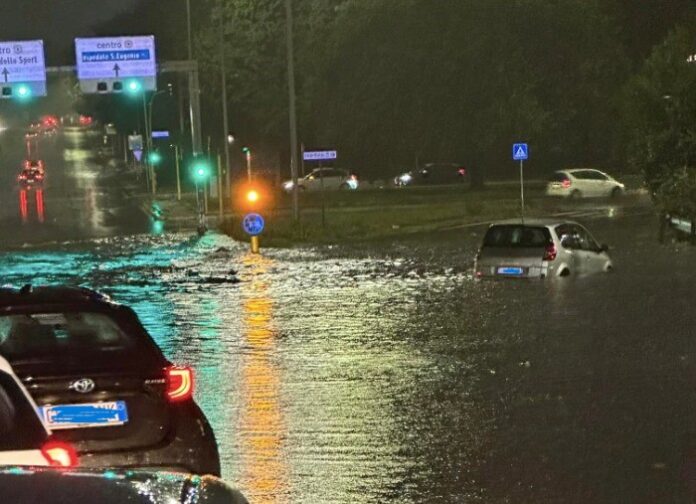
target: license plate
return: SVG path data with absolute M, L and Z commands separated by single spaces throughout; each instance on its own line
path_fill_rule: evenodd
M 38 408 L 39 414 L 48 428 L 53 430 L 60 429 L 93 428 L 98 427 L 106 427 L 123 425 L 128 422 L 128 415 L 125 400 L 108 402 L 73 404 L 43 406 Z
M 497 271 L 499 275 L 516 276 L 520 276 L 524 274 L 524 269 L 520 267 L 499 267 Z

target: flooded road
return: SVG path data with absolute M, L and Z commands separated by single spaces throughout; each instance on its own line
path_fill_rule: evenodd
M 315 250 L 265 250 L 261 256 L 248 255 L 246 247 L 217 234 L 198 240 L 181 234 L 101 239 L 48 249 L 0 254 L 2 283 L 69 283 L 94 287 L 133 307 L 171 360 L 196 367 L 196 396 L 215 429 L 222 456 L 224 478 L 247 494 L 252 502 L 474 502 L 496 503 L 687 502 L 692 436 L 695 424 L 693 373 L 696 312 L 693 308 L 696 253 L 687 247 L 655 244 L 655 221 L 642 214 L 584 220 L 600 241 L 611 243 L 616 273 L 556 282 L 475 282 L 469 267 L 481 234 L 480 228 L 454 230 L 409 243 Z

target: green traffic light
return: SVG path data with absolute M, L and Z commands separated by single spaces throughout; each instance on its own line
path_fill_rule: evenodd
M 250 153 L 250 148 L 245 146 L 245 147 L 242 148 L 242 151 L 246 154 Z
M 30 88 L 26 85 L 20 85 L 17 89 L 17 93 L 20 98 L 26 98 L 30 96 L 31 92 Z
M 155 165 L 159 164 L 160 163 L 162 159 L 161 155 L 157 152 L 151 152 L 148 157 L 150 164 Z
M 201 182 L 207 180 L 210 175 L 210 168 L 205 161 L 199 161 L 194 164 L 193 169 L 193 174 L 194 178 L 197 182 Z
M 141 85 L 139 81 L 135 80 L 131 80 L 127 82 L 127 88 L 128 92 L 132 93 L 136 93 L 140 91 L 141 89 Z

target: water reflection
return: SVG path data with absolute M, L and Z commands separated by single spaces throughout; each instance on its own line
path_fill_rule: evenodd
M 45 221 L 45 216 L 44 195 L 42 189 L 37 189 L 35 194 L 36 196 L 36 201 L 37 217 L 39 222 L 42 223 Z
M 239 431 L 241 451 L 240 456 L 243 469 L 239 482 L 259 503 L 284 502 L 287 485 L 287 468 L 283 453 L 283 445 L 286 429 L 281 409 L 280 392 L 281 379 L 278 364 L 274 361 L 277 333 L 273 319 L 273 302 L 269 294 L 267 270 L 272 264 L 272 260 L 256 255 L 247 255 L 243 261 L 244 268 L 242 293 L 243 341 L 246 350 L 241 358 Z
M 26 223 L 28 220 L 28 212 L 27 191 L 25 190 L 19 190 L 19 209 L 21 218 L 23 223 Z

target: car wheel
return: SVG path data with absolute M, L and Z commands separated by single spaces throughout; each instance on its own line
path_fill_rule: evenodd
M 569 199 L 577 200 L 582 198 L 582 194 L 579 189 L 578 191 L 577 189 L 571 192 L 569 197 L 571 198 Z
M 566 268 L 565 268 L 559 272 L 559 277 L 569 277 L 570 275 L 570 270 Z
M 621 188 L 620 187 L 616 187 L 611 191 L 610 196 L 615 199 L 620 197 L 623 196 L 623 192 Z

